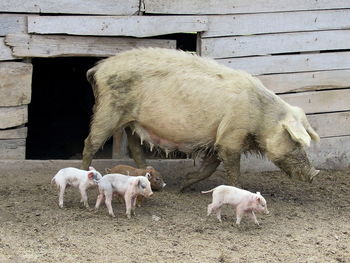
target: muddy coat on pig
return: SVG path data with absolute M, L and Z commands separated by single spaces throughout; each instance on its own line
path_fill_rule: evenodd
M 90 133 L 85 141 L 82 168 L 87 169 L 95 153 L 114 132 L 126 127 L 137 133 L 142 143 L 147 142 L 151 149 L 156 145 L 167 153 L 176 150 L 191 154 L 197 151 L 204 151 L 213 153 L 205 157 L 198 172 L 188 174 L 188 181 L 183 185 L 183 189 L 211 175 L 222 160 L 229 177 L 230 184 L 236 185 L 240 170 L 240 157 L 242 152 L 253 151 L 266 153 L 267 157 L 290 176 L 305 181 L 311 181 L 318 172 L 311 165 L 304 150 L 304 146 L 309 146 L 311 140 L 319 141 L 319 137 L 309 124 L 302 109 L 290 105 L 264 87 L 258 79 L 245 72 L 231 69 L 219 64 L 212 60 L 180 51 L 156 48 L 147 48 L 128 51 L 104 60 L 88 71 L 87 76 L 92 85 L 96 99 Z M 134 156 L 138 166 L 145 166 Z

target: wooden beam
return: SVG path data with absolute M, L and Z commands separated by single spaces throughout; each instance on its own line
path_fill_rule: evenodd
M 312 127 L 314 128 L 321 138 L 325 137 L 346 136 L 350 136 L 350 112 L 338 112 L 334 113 L 328 113 L 322 114 L 308 115 L 307 117 Z
M 27 105 L 21 105 L 23 106 L 11 107 L 0 107 L 0 129 L 4 129 L 19 126 L 25 124 L 28 120 Z
M 104 57 L 111 56 L 123 51 L 139 47 L 153 47 L 176 48 L 176 40 L 156 39 L 143 39 L 129 38 L 107 37 L 90 37 L 78 36 L 38 35 L 16 34 L 10 34 L 6 36 L 5 41 L 7 45 L 11 46 L 14 56 L 19 57 L 56 57 L 79 56 L 85 56 Z
M 328 1 L 324 0 L 314 1 L 296 0 L 292 1 L 280 0 L 267 0 L 261 1 L 255 0 L 251 1 L 243 0 L 222 0 L 218 2 L 217 0 L 205 0 L 207 1 L 199 0 L 176 0 L 178 1 L 170 0 L 143 0 L 144 6 L 144 10 L 146 13 L 165 14 L 226 14 L 249 13 L 274 12 L 283 11 L 311 10 L 332 9 L 337 9 L 350 8 L 350 1 L 336 0 Z
M 255 75 L 279 73 L 289 73 L 309 71 L 331 70 L 338 69 L 350 69 L 350 52 L 332 52 L 330 53 L 316 53 L 304 54 L 286 55 L 264 56 L 260 56 L 236 58 L 217 59 L 218 62 L 231 68 L 244 70 Z
M 207 25 L 208 21 L 207 17 L 201 16 L 33 16 L 28 18 L 28 33 L 45 34 L 58 34 L 104 36 L 121 36 L 144 37 L 156 36 L 175 33 L 198 32 L 204 31 L 208 29 Z
M 112 0 L 73 0 L 75 1 L 67 0 L 54 1 L 40 0 L 18 0 L 16 1 L 0 0 L 0 10 L 3 12 L 20 13 L 61 14 L 85 14 L 108 15 L 131 15 L 137 13 L 139 10 L 139 0 L 118 1 Z
M 0 65 L 0 106 L 14 106 L 26 104 L 29 104 L 31 100 L 31 91 L 32 69 L 32 64 L 19 62 L 2 62 Z
M 346 111 L 350 111 L 350 89 L 343 89 L 341 90 L 331 90 L 314 92 L 307 92 L 286 94 L 278 95 L 283 99 L 290 104 L 301 107 L 307 113 L 319 113 L 323 112 Z
M 322 71 L 316 72 L 296 73 L 284 74 L 264 75 L 258 76 L 265 86 L 276 93 L 296 92 L 305 91 L 321 90 L 325 89 L 338 88 L 350 88 L 350 70 L 335 70 L 333 71 Z
M 23 139 L 27 137 L 27 127 L 20 127 L 22 128 L 6 129 L 1 129 L 0 132 L 0 138 L 1 140 L 6 139 Z
M 333 50 L 350 49 L 350 30 L 335 30 L 333 31 L 326 31 L 304 32 L 291 33 L 273 34 L 246 36 L 214 38 L 206 38 L 201 40 L 201 52 L 202 56 L 214 58 L 219 58 L 238 57 L 260 55 L 276 54 L 296 52 L 303 52 L 329 50 Z
M 202 34 L 202 37 L 216 37 L 223 36 L 246 35 L 276 33 L 288 32 L 309 31 L 341 29 L 348 29 L 350 26 L 350 9 L 343 10 L 334 10 L 312 11 L 289 12 L 273 13 L 250 14 L 234 15 L 228 15 L 208 16 L 209 20 L 209 27 L 207 31 Z
M 26 23 L 26 16 L 22 15 L 14 14 L 0 14 L 0 26 L 1 24 L 0 31 L 0 36 L 4 36 L 10 33 L 26 33 L 27 28 Z
M 0 159 L 25 159 L 25 139 L 14 139 L 12 140 L 0 140 Z
M 340 137 L 322 138 L 320 142 L 321 143 L 311 144 L 311 147 L 306 151 L 309 153 L 311 161 L 316 164 L 319 169 L 325 169 L 329 170 L 336 169 L 342 169 L 349 168 L 350 158 L 350 136 L 344 136 Z
M 10 47 L 6 46 L 4 42 L 4 37 L 0 37 L 0 61 L 11 60 L 17 59 L 16 58 L 12 56 L 11 50 Z

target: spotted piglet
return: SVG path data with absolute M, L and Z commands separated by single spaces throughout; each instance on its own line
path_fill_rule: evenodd
M 228 204 L 236 207 L 236 224 L 239 225 L 243 216 L 243 215 L 247 215 L 253 220 L 255 224 L 260 225 L 255 215 L 255 212 L 269 214 L 269 211 L 267 209 L 266 201 L 262 195 L 258 191 L 256 194 L 248 191 L 231 186 L 221 185 L 217 187 L 208 191 L 202 191 L 201 194 L 212 193 L 212 203 L 208 205 L 208 217 L 212 212 L 216 212 L 217 218 L 221 223 L 221 205 Z
M 86 206 L 84 207 L 89 208 L 87 195 L 86 190 L 90 187 L 96 185 L 98 181 L 102 179 L 102 175 L 92 167 L 90 166 L 88 171 L 82 170 L 75 168 L 70 167 L 59 170 L 57 174 L 52 178 L 51 183 L 55 182 L 59 190 L 59 208 L 63 208 L 64 203 L 63 199 L 65 190 L 67 186 L 72 186 L 79 189 L 81 196 L 81 201 Z
M 116 193 L 124 198 L 126 207 L 126 214 L 129 219 L 132 211 L 135 215 L 136 197 L 140 195 L 147 197 L 149 197 L 153 194 L 149 180 L 150 175 L 148 173 L 144 176 L 129 176 L 121 174 L 106 174 L 99 182 L 99 195 L 98 195 L 95 207 L 96 211 L 98 209 L 103 199 L 105 198 L 105 203 L 108 209 L 109 215 L 115 217 L 112 206 L 111 202 L 112 202 L 113 193 Z

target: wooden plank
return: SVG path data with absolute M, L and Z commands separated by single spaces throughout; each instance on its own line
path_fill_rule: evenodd
M 32 64 L 19 62 L 2 62 L 0 65 L 0 80 L 1 78 L 0 87 L 0 106 L 14 106 L 26 104 L 29 104 L 31 100 L 31 91 L 32 69 Z
M 25 139 L 15 139 L 13 140 L 0 140 L 0 159 L 25 159 Z
M 177 33 L 196 32 L 204 31 L 208 29 L 207 25 L 208 21 L 207 17 L 201 16 L 33 16 L 28 18 L 28 33 L 47 34 L 58 34 L 81 35 L 120 36 L 146 37 Z
M 12 56 L 11 50 L 10 47 L 6 46 L 4 42 L 4 37 L 0 37 L 0 61 L 8 60 L 12 60 L 16 59 L 16 58 Z
M 200 0 L 176 0 L 178 1 L 170 0 L 143 0 L 144 8 L 145 13 L 166 14 L 226 14 L 249 13 L 274 12 L 281 11 L 313 10 L 330 9 L 337 9 L 350 8 L 350 2 L 346 0 L 334 0 L 330 1 L 326 0 L 311 1 L 299 0 L 290 1 L 282 0 L 253 0 L 249 1 L 245 0 L 222 0 L 218 2 L 217 0 L 208 0 L 204 1 Z
M 209 16 L 209 27 L 207 31 L 202 34 L 202 37 L 215 37 L 222 36 L 245 35 L 275 33 L 287 32 L 310 31 L 324 30 L 341 29 L 348 29 L 350 26 L 350 12 L 349 8 L 344 10 L 305 11 L 297 12 L 267 13 L 236 15 L 229 15 Z
M 286 55 L 264 56 L 260 56 L 236 58 L 217 59 L 218 62 L 231 68 L 244 70 L 255 75 L 279 73 L 285 73 L 326 70 L 343 69 L 350 69 L 350 52 L 332 52 L 328 53 L 316 53 L 306 54 Z
M 0 139 L 22 139 L 27 137 L 27 127 L 20 127 L 22 128 L 18 128 L 10 129 L 0 130 Z
M 40 0 L 18 0 L 16 1 L 0 0 L 0 9 L 2 12 L 21 13 L 38 13 L 42 14 L 46 13 L 53 14 L 87 14 L 110 15 L 131 15 L 137 13 L 139 9 L 139 0 L 118 1 L 112 0 L 73 0 L 75 1 L 67 0 L 54 1 Z
M 17 57 L 54 57 L 77 56 L 93 56 L 104 57 L 111 56 L 123 51 L 139 47 L 153 47 L 176 48 L 176 40 L 154 39 L 119 38 L 117 37 L 90 37 L 76 36 L 38 35 L 16 34 L 8 34 L 5 40 L 6 44 L 12 47 L 13 55 Z
M 331 90 L 314 92 L 307 92 L 286 94 L 278 95 L 283 99 L 290 104 L 301 107 L 307 113 L 316 113 L 327 112 L 342 111 L 346 111 L 350 110 L 350 89 L 344 89 L 340 90 Z
M 303 52 L 327 50 L 333 50 L 350 49 L 350 30 L 335 30 L 333 31 L 299 32 L 295 33 L 270 34 L 262 35 L 214 38 L 206 38 L 201 40 L 201 52 L 202 56 L 214 58 L 237 57 L 259 55 L 276 54 L 296 52 Z
M 336 88 L 350 88 L 350 70 L 336 70 L 334 71 L 326 71 L 314 72 L 298 73 L 282 74 L 266 75 L 258 76 L 265 86 L 276 93 L 296 92 L 301 91 L 307 91 L 327 89 Z
M 11 107 L 0 107 L 0 129 L 4 129 L 19 126 L 27 122 L 28 120 L 28 116 L 27 105 L 21 105 L 23 106 Z
M 0 36 L 4 36 L 10 33 L 26 33 L 27 26 L 26 25 L 26 16 L 14 14 L 0 14 L 0 26 L 1 24 L 0 31 Z
M 316 164 L 317 168 L 322 169 L 327 169 L 331 170 L 336 169 L 344 169 L 349 168 L 350 160 L 350 136 L 344 136 L 340 137 L 322 138 L 319 144 L 312 144 L 310 148 L 306 151 L 309 153 L 311 161 Z
M 314 128 L 321 138 L 323 137 L 350 136 L 350 112 L 337 112 L 335 113 L 328 113 L 322 114 L 308 115 L 307 117 L 312 127 Z

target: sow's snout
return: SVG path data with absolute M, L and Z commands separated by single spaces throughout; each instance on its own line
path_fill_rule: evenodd
M 316 170 L 311 164 L 307 156 L 305 151 L 301 148 L 297 148 L 289 153 L 274 161 L 274 163 L 290 177 L 298 180 L 311 183 L 316 175 L 319 173 L 319 170 Z

